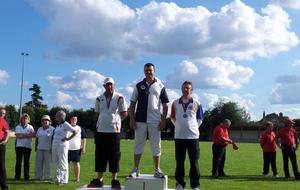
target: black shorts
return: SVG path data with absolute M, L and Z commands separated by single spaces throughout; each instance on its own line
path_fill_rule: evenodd
M 95 171 L 98 172 L 104 172 L 106 171 L 107 163 L 109 164 L 109 171 L 112 173 L 117 173 L 119 170 L 119 162 L 121 154 L 120 149 L 120 134 L 118 133 L 98 133 L 98 131 L 95 135 Z
M 81 151 L 82 153 L 81 149 L 77 150 L 69 150 L 68 153 L 68 161 L 71 162 L 71 161 L 74 162 L 80 162 L 81 156 Z

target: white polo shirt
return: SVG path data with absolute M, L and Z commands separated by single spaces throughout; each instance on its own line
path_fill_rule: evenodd
M 64 146 L 69 146 L 69 141 L 63 141 L 61 140 L 65 137 L 69 138 L 67 137 L 71 136 L 71 133 L 75 131 L 73 127 L 66 121 L 64 123 L 57 125 L 54 132 L 53 141 L 53 145 Z
M 175 131 L 174 138 L 177 139 L 198 139 L 200 134 L 199 131 L 199 127 L 200 119 L 202 122 L 203 118 L 203 112 L 201 104 L 191 98 L 188 102 L 183 102 L 181 97 L 173 102 L 172 107 L 171 114 L 171 118 L 175 118 Z M 183 108 L 186 107 L 186 110 Z
M 162 102 L 163 103 L 168 103 L 169 101 L 168 97 L 165 90 L 164 86 L 160 80 L 156 78 L 152 84 L 147 84 L 145 79 L 136 84 L 131 99 L 132 102 L 137 102 L 136 114 L 135 114 L 137 123 L 138 122 L 142 122 L 156 124 L 160 123 L 161 119 L 161 111 L 160 111 Z
M 28 124 L 26 126 L 18 125 L 15 130 L 15 133 L 18 134 L 18 133 L 21 134 L 27 134 L 34 133 L 34 127 L 33 129 L 32 125 Z M 21 147 L 30 148 L 31 150 L 32 146 L 32 138 L 27 138 L 21 139 L 17 138 L 16 143 L 16 147 Z
M 69 142 L 69 150 L 79 150 L 81 147 L 81 127 L 77 125 L 72 127 L 74 128 L 73 129 L 77 131 L 77 133 Z
M 103 93 L 101 96 L 97 97 L 95 105 L 95 112 L 99 113 L 98 119 L 96 127 L 97 127 L 97 132 L 110 133 L 120 133 L 121 125 L 121 119 L 120 112 L 128 111 L 127 110 L 127 106 L 126 102 L 121 94 L 117 93 L 114 92 L 114 93 L 110 101 L 109 103 L 109 101 Z
M 38 130 L 36 134 L 36 138 L 38 138 L 38 144 L 37 149 L 42 150 L 50 150 L 51 148 L 52 143 L 52 139 L 54 132 L 55 128 L 52 126 L 50 126 L 46 129 L 44 129 L 41 125 Z

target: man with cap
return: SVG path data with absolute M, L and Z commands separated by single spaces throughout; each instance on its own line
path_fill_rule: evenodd
M 154 164 L 154 177 L 160 178 L 164 178 L 164 174 L 160 167 L 161 145 L 161 130 L 165 129 L 166 123 L 166 117 L 168 110 L 167 104 L 169 101 L 166 91 L 163 84 L 159 79 L 155 77 L 155 68 L 154 64 L 150 63 L 146 63 L 144 66 L 144 72 L 145 78 L 141 81 L 137 83 L 135 87 L 131 97 L 130 112 L 130 127 L 135 130 L 135 136 L 134 159 L 134 167 L 128 177 L 135 177 L 139 176 L 140 172 L 139 166 L 143 151 L 146 143 L 147 135 L 148 134 L 150 142 L 151 148 Z M 162 114 L 161 111 L 161 105 L 162 107 Z
M 212 175 L 213 178 L 218 178 L 219 176 L 223 177 L 226 176 L 224 170 L 225 161 L 226 157 L 226 147 L 228 144 L 232 144 L 234 150 L 238 149 L 237 145 L 229 138 L 228 129 L 231 125 L 231 121 L 228 119 L 226 119 L 221 123 L 213 130 L 213 134 L 212 139 L 213 143 L 212 147 L 213 155 Z
M 24 158 L 24 179 L 28 181 L 30 177 L 29 174 L 30 161 L 29 163 L 31 153 L 32 145 L 32 138 L 35 137 L 35 134 L 33 126 L 29 124 L 30 120 L 30 116 L 26 113 L 24 113 L 21 118 L 21 122 L 18 126 L 17 125 L 15 130 L 16 142 L 15 149 L 16 155 L 15 176 L 15 180 L 20 180 L 21 172 L 22 159 Z
M 300 180 L 300 175 L 298 170 L 296 154 L 296 151 L 298 147 L 298 140 L 296 132 L 294 128 L 293 129 L 294 121 L 290 119 L 288 119 L 283 123 L 286 123 L 284 127 L 280 129 L 276 137 L 277 141 L 276 142 L 278 146 L 282 151 L 283 159 L 283 167 L 285 175 L 285 178 L 290 178 L 289 168 L 288 161 L 290 159 L 292 166 L 294 174 L 294 176 L 296 180 Z
M 50 180 L 51 178 L 51 151 L 52 139 L 54 132 L 55 128 L 51 125 L 51 120 L 49 115 L 43 115 L 41 119 L 41 122 L 42 126 L 38 128 L 36 135 L 36 153 L 35 174 L 35 179 L 38 180 L 44 179 L 45 180 Z
M 98 174 L 97 178 L 92 180 L 88 186 L 88 188 L 103 187 L 103 175 L 106 170 L 107 163 L 109 165 L 109 170 L 112 174 L 112 178 L 111 185 L 112 189 L 121 189 L 121 186 L 117 176 L 119 170 L 120 150 L 120 138 L 121 122 L 127 115 L 127 107 L 126 102 L 124 98 L 121 94 L 115 92 L 115 83 L 113 78 L 109 77 L 104 79 L 103 87 L 105 88 L 105 92 L 103 94 L 96 98 L 95 107 L 95 111 L 98 118 L 96 127 L 95 140 L 95 170 Z
M 0 186 L 2 190 L 8 190 L 8 187 L 6 181 L 6 173 L 5 160 L 6 144 L 8 143 L 9 135 L 9 128 L 7 123 L 5 119 L 4 119 L 6 112 L 6 111 L 4 107 L 1 107 L 0 110 Z

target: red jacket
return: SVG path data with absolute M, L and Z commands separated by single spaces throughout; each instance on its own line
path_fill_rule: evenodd
M 3 139 L 4 135 L 4 133 L 8 132 L 9 128 L 8 130 L 8 125 L 6 121 L 4 121 L 6 120 L 0 117 L 0 141 Z
M 227 146 L 228 143 L 225 142 L 218 139 L 221 137 L 225 139 L 229 139 L 228 130 L 223 124 L 218 125 L 214 130 L 213 133 L 212 140 L 214 144 L 218 144 L 223 146 Z
M 283 144 L 289 146 L 291 148 L 293 148 L 296 144 L 295 139 L 296 133 L 294 128 L 291 128 L 285 127 L 280 129 L 277 135 L 277 138 L 280 138 L 281 142 L 281 144 Z
M 260 139 L 260 143 L 262 147 L 264 153 L 265 152 L 276 152 L 276 137 L 275 132 L 271 131 L 270 129 L 266 129 L 262 134 Z

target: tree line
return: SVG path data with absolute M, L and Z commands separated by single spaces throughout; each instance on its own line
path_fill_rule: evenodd
M 43 99 L 41 95 L 41 90 L 39 84 L 33 84 L 33 86 L 28 90 L 32 92 L 30 101 L 26 102 L 22 109 L 24 114 L 25 113 L 29 114 L 31 119 L 31 125 L 37 128 L 41 125 L 40 120 L 43 115 L 47 114 L 51 117 L 52 121 L 52 125 L 55 126 L 56 124 L 55 120 L 54 120 L 56 112 L 59 110 L 64 110 L 68 116 L 73 115 L 78 115 L 78 124 L 87 130 L 94 131 L 96 126 L 97 118 L 94 111 L 94 107 L 86 110 L 82 109 L 75 109 L 69 110 L 63 107 L 56 106 L 49 109 L 47 105 L 42 103 Z M 233 126 L 238 126 L 242 125 L 246 126 L 251 124 L 250 120 L 250 116 L 248 112 L 243 108 L 239 107 L 235 102 L 219 102 L 210 110 L 205 110 L 203 122 L 200 128 L 200 132 L 204 139 L 209 136 L 213 128 L 216 126 L 226 118 L 231 120 Z M 5 107 L 7 112 L 6 117 L 7 122 L 8 121 L 9 125 L 12 130 L 19 124 L 19 116 L 18 111 L 14 105 L 6 105 Z M 167 118 L 165 130 L 162 133 L 163 138 L 172 138 L 174 133 L 174 127 L 170 119 L 171 118 Z M 133 138 L 133 132 L 129 126 L 129 116 L 122 121 L 122 129 L 128 138 Z

